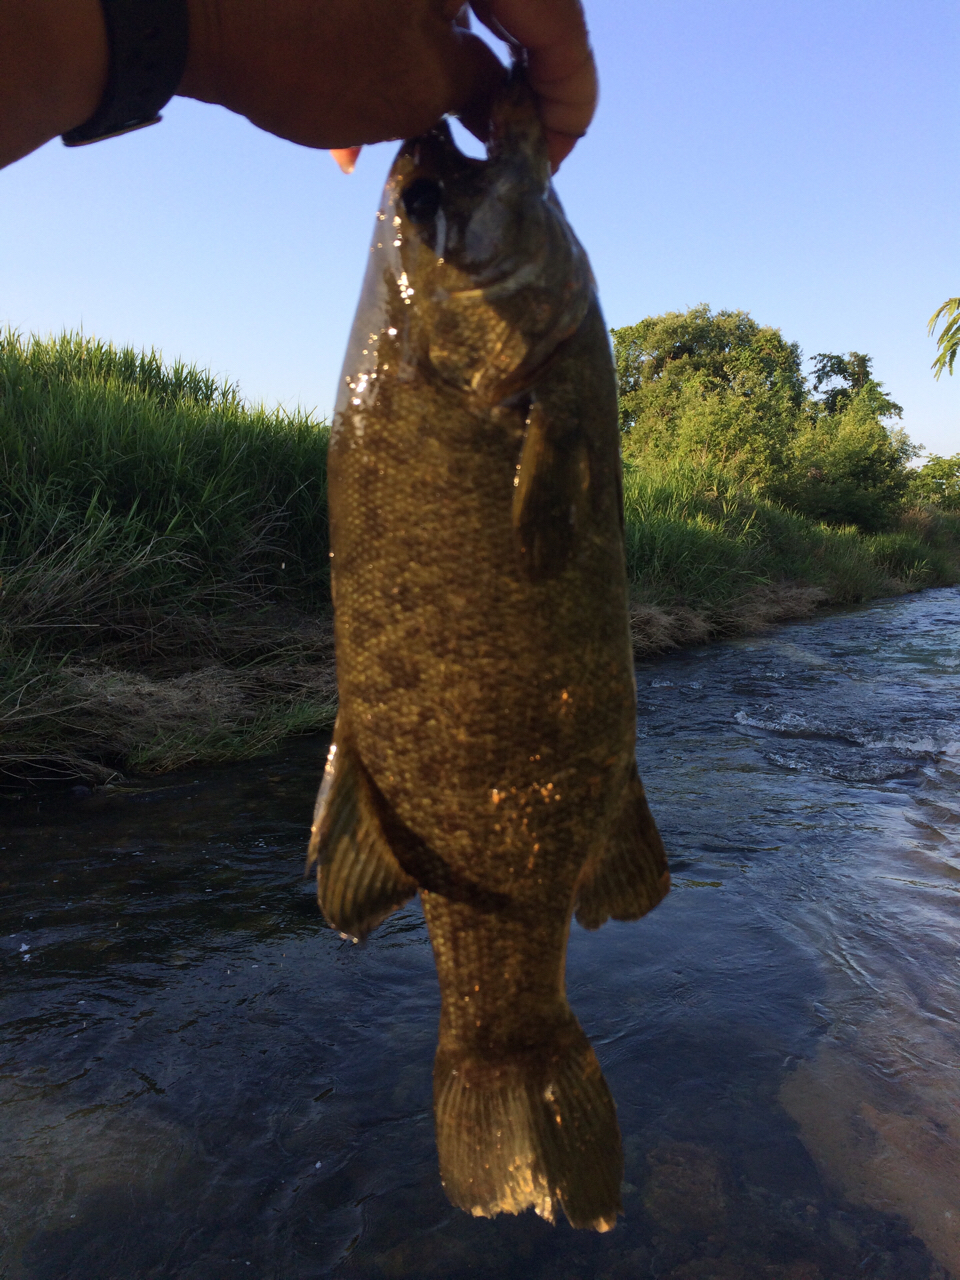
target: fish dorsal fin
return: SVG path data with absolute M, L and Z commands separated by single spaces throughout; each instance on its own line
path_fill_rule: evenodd
M 575 422 L 535 399 L 531 405 L 515 481 L 512 509 L 512 522 L 521 572 L 531 581 L 541 581 L 559 574 L 570 560 L 582 530 L 582 519 L 589 497 L 590 467 L 587 443 Z
M 322 912 L 333 928 L 360 940 L 415 893 L 418 885 L 401 867 L 384 832 L 381 812 L 386 804 L 368 773 L 339 717 L 317 799 L 307 859 L 307 872 L 316 864 L 318 900 Z
M 670 879 L 664 847 L 647 802 L 635 765 L 624 791 L 622 804 L 604 849 L 585 868 L 579 889 L 576 917 L 581 926 L 591 929 L 599 928 L 608 918 L 619 920 L 637 920 L 658 904 L 669 890 Z

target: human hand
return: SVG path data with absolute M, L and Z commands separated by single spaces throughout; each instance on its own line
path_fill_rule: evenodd
M 477 132 L 483 133 L 486 106 L 505 72 L 487 45 L 458 21 L 459 0 L 189 0 L 190 51 L 179 93 L 228 107 L 277 135 L 312 147 L 345 149 L 353 158 L 360 143 L 417 135 L 451 111 Z M 0 167 L 89 119 L 100 99 L 107 74 L 108 52 L 103 14 L 97 0 L 0 0 Z M 555 169 L 590 122 L 596 98 L 596 77 L 579 0 L 478 0 L 474 8 L 483 22 L 526 50 L 531 85 L 538 96 L 552 163 Z
M 472 7 L 478 18 L 497 35 L 508 38 L 526 52 L 529 83 L 537 96 L 552 166 L 555 171 L 587 130 L 596 107 L 598 92 L 596 69 L 580 0 L 473 0 Z
M 321 5 L 308 0 L 191 0 L 191 53 L 180 93 L 227 106 L 276 134 L 306 145 L 331 148 L 342 167 L 350 171 L 361 143 L 412 136 L 427 129 L 448 111 L 459 115 L 480 132 L 484 106 L 504 76 L 502 66 L 482 40 L 461 25 L 460 0 L 331 0 Z M 555 169 L 587 128 L 596 102 L 596 75 L 579 0 L 479 0 L 474 7 L 481 21 L 527 51 L 530 83 L 539 97 L 551 161 Z
M 499 61 L 481 40 L 456 24 L 462 0 L 259 0 L 190 0 L 190 54 L 178 93 L 228 107 L 275 134 L 307 146 L 333 148 L 416 135 L 430 127 L 446 112 L 458 112 L 472 100 L 492 93 L 504 73 Z

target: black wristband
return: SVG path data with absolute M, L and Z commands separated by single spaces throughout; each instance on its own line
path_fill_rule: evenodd
M 102 99 L 93 116 L 84 123 L 61 136 L 66 146 L 78 146 L 115 136 L 158 122 L 160 110 L 175 93 L 184 72 L 188 49 L 188 21 L 187 0 L 101 0 L 107 35 L 109 58 L 107 81 Z

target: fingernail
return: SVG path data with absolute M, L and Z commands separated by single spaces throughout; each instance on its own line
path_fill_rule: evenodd
M 330 153 L 344 174 L 350 174 L 354 171 L 359 154 L 361 150 L 360 146 L 338 149 L 331 149 Z

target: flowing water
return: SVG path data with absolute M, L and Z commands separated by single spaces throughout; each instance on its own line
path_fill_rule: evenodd
M 358 948 L 323 926 L 302 873 L 305 832 L 325 743 L 303 740 L 269 761 L 167 777 L 152 785 L 6 805 L 0 818 L 0 1276 L 5 1280 L 187 1280 L 424 1277 L 544 1280 L 827 1280 L 960 1278 L 960 702 L 960 591 L 941 589 L 639 666 L 639 765 L 674 863 L 675 891 L 646 921 L 572 933 L 568 973 L 571 1000 L 596 1048 L 618 1105 L 626 1152 L 625 1218 L 604 1237 L 524 1217 L 475 1221 L 446 1204 L 434 1161 L 430 1073 L 439 1003 L 432 958 L 419 908 L 403 909 Z

